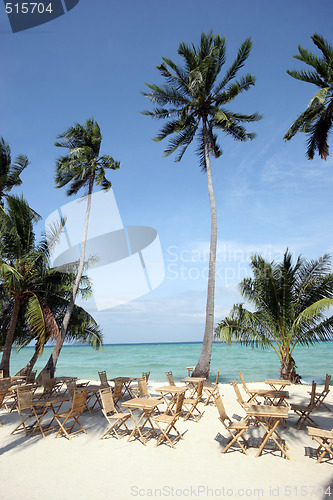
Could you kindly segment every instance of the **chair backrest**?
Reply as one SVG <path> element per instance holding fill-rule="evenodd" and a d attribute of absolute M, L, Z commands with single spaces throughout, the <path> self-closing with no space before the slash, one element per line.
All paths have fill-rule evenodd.
<path fill-rule="evenodd" d="M 73 380 L 68 380 L 70 381 L 66 381 L 66 384 L 68 392 L 71 398 L 73 399 L 75 391 L 77 391 L 77 386 L 75 381 Z"/>
<path fill-rule="evenodd" d="M 174 413 L 174 416 L 180 416 L 182 412 L 182 410 L 183 402 L 185 398 L 185 392 L 181 392 L 183 393 L 179 393 L 177 397 L 176 405 Z"/>
<path fill-rule="evenodd" d="M 100 389 L 99 392 L 100 394 L 103 407 L 106 414 L 113 413 L 117 412 L 116 411 L 112 395 L 112 388 L 110 387 L 108 388 Z"/>
<path fill-rule="evenodd" d="M 0 379 L 0 390 L 6 390 L 11 386 L 11 382 L 10 378 L 6 378 L 4 379 Z"/>
<path fill-rule="evenodd" d="M 149 375 L 150 377 L 150 372 L 142 372 L 142 378 L 144 378 L 148 384 Z"/>
<path fill-rule="evenodd" d="M 48 380 L 46 379 L 45 378 L 43 386 L 44 384 L 43 390 L 42 397 L 47 397 L 52 395 L 53 394 L 56 383 L 56 380 L 54 379 L 50 379 Z"/>
<path fill-rule="evenodd" d="M 35 380 L 37 371 L 35 370 L 36 371 L 31 371 L 29 375 L 27 375 L 26 379 L 26 383 L 33 383 Z"/>
<path fill-rule="evenodd" d="M 331 375 L 326 374 L 326 378 L 325 383 L 324 392 L 327 392 L 327 394 L 330 390 L 329 386 L 330 388 Z"/>
<path fill-rule="evenodd" d="M 106 372 L 106 371 L 101 371 L 103 372 L 98 372 L 99 378 L 102 386 L 108 387 L 106 386 L 110 385 L 108 383 Z"/>
<path fill-rule="evenodd" d="M 223 422 L 226 420 L 230 421 L 230 419 L 227 414 L 223 403 L 221 395 L 219 394 L 215 399 L 215 404 L 218 410 L 221 421 Z"/>
<path fill-rule="evenodd" d="M 215 383 L 216 388 L 218 384 L 220 369 L 219 371 L 218 369 L 216 378 Z"/>
<path fill-rule="evenodd" d="M 4 378 L 4 374 L 3 370 L 0 370 L 0 379 Z"/>
<path fill-rule="evenodd" d="M 167 371 L 169 372 L 165 372 L 167 377 L 168 382 L 170 386 L 174 386 L 176 385 L 174 379 L 172 372 L 173 371 Z"/>
<path fill-rule="evenodd" d="M 313 380 L 312 382 L 312 387 L 311 391 L 310 400 L 309 406 L 311 407 L 315 404 L 316 398 L 316 384 Z"/>
<path fill-rule="evenodd" d="M 80 415 L 85 409 L 86 408 L 85 403 L 87 395 L 86 391 L 80 391 L 78 388 L 74 393 L 72 404 L 72 407 L 70 411 L 70 416 L 76 415 Z"/>
<path fill-rule="evenodd" d="M 43 386 L 46 380 L 50 380 L 51 379 L 51 375 L 49 370 L 45 370 L 47 371 L 43 371 L 41 375 L 41 380 Z"/>
<path fill-rule="evenodd" d="M 199 401 L 201 400 L 202 396 L 204 381 L 205 380 L 200 380 L 202 381 L 198 382 L 197 391 L 197 395 L 196 400 Z"/>
<path fill-rule="evenodd" d="M 236 380 L 234 380 L 232 384 L 235 392 L 236 394 L 236 398 L 239 404 L 243 407 L 245 403 L 238 386 Z"/>
<path fill-rule="evenodd" d="M 148 391 L 147 382 L 144 378 L 140 378 L 139 380 L 138 378 L 138 384 L 140 397 L 150 397 L 150 395 Z"/>
<path fill-rule="evenodd" d="M 23 388 L 19 388 L 15 390 L 17 394 L 18 408 L 19 412 L 26 409 L 31 408 L 33 399 L 33 391 L 30 389 Z"/>
<path fill-rule="evenodd" d="M 120 399 L 122 396 L 123 383 L 124 383 L 122 378 L 115 380 L 114 385 L 113 395 L 114 399 Z"/>
<path fill-rule="evenodd" d="M 243 387 L 246 393 L 249 394 L 249 390 L 245 382 L 245 380 L 241 371 L 240 370 L 239 374 L 241 381 Z"/>
<path fill-rule="evenodd" d="M 7 389 L 1 389 L 0 387 L 0 410 L 3 404 L 3 402 L 7 393 Z"/>

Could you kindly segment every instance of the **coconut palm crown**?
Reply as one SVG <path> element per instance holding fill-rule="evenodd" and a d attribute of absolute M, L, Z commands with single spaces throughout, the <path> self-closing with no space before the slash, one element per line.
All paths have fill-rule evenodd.
<path fill-rule="evenodd" d="M 179 44 L 178 53 L 184 65 L 178 65 L 170 59 L 162 57 L 163 63 L 157 68 L 166 83 L 164 85 L 146 84 L 150 90 L 141 93 L 157 106 L 153 111 L 144 111 L 143 114 L 166 121 L 155 140 L 170 139 L 163 155 L 167 156 L 177 151 L 175 161 L 180 161 L 188 147 L 196 138 L 197 142 L 197 151 L 201 168 L 207 175 L 211 214 L 211 232 L 210 253 L 205 330 L 201 356 L 192 375 L 209 377 L 214 323 L 215 270 L 217 231 L 216 209 L 211 171 L 210 156 L 217 158 L 221 156 L 222 152 L 216 132 L 222 131 L 237 141 L 244 141 L 255 138 L 255 134 L 246 131 L 244 123 L 259 121 L 261 117 L 256 113 L 247 115 L 230 111 L 226 106 L 238 96 L 255 84 L 255 77 L 249 74 L 235 81 L 235 77 L 249 56 L 252 45 L 248 37 L 241 46 L 235 60 L 222 76 L 220 75 L 226 59 L 226 39 L 211 33 L 202 33 L 199 46 L 188 45 L 183 42 Z"/>
<path fill-rule="evenodd" d="M 322 53 L 322 57 L 318 57 L 303 47 L 298 46 L 299 54 L 294 57 L 311 67 L 310 71 L 287 70 L 287 73 L 294 78 L 314 85 L 319 89 L 310 101 L 306 110 L 298 116 L 283 138 L 288 141 L 299 131 L 307 133 L 307 159 L 313 159 L 316 151 L 324 161 L 329 154 L 328 136 L 333 124 L 333 47 L 320 35 L 314 34 L 311 38 Z"/>
<path fill-rule="evenodd" d="M 245 345 L 252 345 L 266 347 L 270 346 L 277 354 L 281 363 L 280 372 L 281 378 L 297 382 L 300 378 L 296 373 L 293 352 L 297 345 L 311 345 L 319 341 L 333 340 L 333 317 L 328 314 L 329 307 L 333 305 L 333 275 L 331 271 L 331 257 L 326 254 L 315 260 L 307 260 L 299 256 L 293 265 L 292 256 L 287 249 L 280 264 L 276 261 L 268 262 L 259 255 L 253 255 L 250 266 L 254 277 L 246 278 L 240 283 L 239 288 L 243 297 L 254 307 L 254 311 L 247 310 L 242 303 L 234 305 L 230 315 L 219 323 L 215 331 L 216 340 L 230 343 L 235 341 Z"/>
<path fill-rule="evenodd" d="M 22 181 L 20 177 L 21 173 L 25 169 L 29 162 L 27 157 L 24 155 L 18 155 L 13 164 L 11 156 L 11 150 L 9 144 L 0 136 L 0 205 L 4 207 L 4 197 L 8 196 L 9 191 L 14 187 L 21 185 Z"/>

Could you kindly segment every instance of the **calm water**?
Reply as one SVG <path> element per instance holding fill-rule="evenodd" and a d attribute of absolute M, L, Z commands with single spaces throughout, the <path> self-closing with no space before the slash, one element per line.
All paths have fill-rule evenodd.
<path fill-rule="evenodd" d="M 57 375 L 75 376 L 85 379 L 98 380 L 98 371 L 106 370 L 108 378 L 119 376 L 138 376 L 144 371 L 151 371 L 150 380 L 159 382 L 166 381 L 165 371 L 172 370 L 176 381 L 187 375 L 186 367 L 195 365 L 201 352 L 201 343 L 160 343 L 158 344 L 139 344 L 105 345 L 102 351 L 94 351 L 90 346 L 67 346 L 63 347 L 57 366 Z M 263 381 L 267 378 L 279 378 L 279 359 L 273 349 L 265 350 L 237 345 L 214 344 L 211 365 L 211 379 L 215 377 L 218 369 L 220 372 L 220 382 L 231 382 L 235 377 L 238 381 L 238 373 L 241 369 L 247 381 Z M 303 383 L 310 383 L 313 379 L 319 384 L 324 383 L 325 373 L 332 373 L 333 357 L 333 342 L 328 342 L 309 347 L 299 347 L 295 349 L 293 356 L 297 366 L 297 372 L 301 375 Z M 12 350 L 11 367 L 11 376 L 26 364 L 33 354 L 33 348 L 27 347 L 18 352 Z M 43 368 L 51 352 L 52 347 L 46 347 L 42 356 L 35 365 L 37 370 Z"/>

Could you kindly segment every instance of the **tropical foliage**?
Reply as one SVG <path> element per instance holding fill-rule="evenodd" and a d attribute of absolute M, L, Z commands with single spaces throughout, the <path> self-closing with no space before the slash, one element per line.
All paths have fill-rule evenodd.
<path fill-rule="evenodd" d="M 4 199 L 9 193 L 13 187 L 19 186 L 22 182 L 20 175 L 25 168 L 28 164 L 28 158 L 24 155 L 19 155 L 16 159 L 14 163 L 12 163 L 11 156 L 11 150 L 9 144 L 5 142 L 4 138 L 0 136 L 0 205 L 4 207 Z"/>
<path fill-rule="evenodd" d="M 300 114 L 284 136 L 285 141 L 289 140 L 299 131 L 303 132 L 307 134 L 307 155 L 308 159 L 313 159 L 316 152 L 325 160 L 329 154 L 328 136 L 333 124 L 333 48 L 321 35 L 315 34 L 311 37 L 316 46 L 322 53 L 321 58 L 315 55 L 303 47 L 298 46 L 299 54 L 294 57 L 311 67 L 309 71 L 288 70 L 287 73 L 293 77 L 301 81 L 313 84 L 319 89 L 310 101 L 306 110 Z"/>
<path fill-rule="evenodd" d="M 230 315 L 219 323 L 215 331 L 216 340 L 230 343 L 234 341 L 246 345 L 270 347 L 277 353 L 280 361 L 280 375 L 282 379 L 289 379 L 294 382 L 299 381 L 300 376 L 296 373 L 293 355 L 294 350 L 297 345 L 311 345 L 319 341 L 333 340 L 333 317 L 329 313 L 329 309 L 333 304 L 333 275 L 331 271 L 331 257 L 326 254 L 318 259 L 309 261 L 299 256 L 294 264 L 291 256 L 287 249 L 281 263 L 275 261 L 267 262 L 259 255 L 253 255 L 250 266 L 254 277 L 246 278 L 240 283 L 239 288 L 243 297 L 253 306 L 254 310 L 246 309 L 242 303 L 234 305 Z"/>
<path fill-rule="evenodd" d="M 255 79 L 250 73 L 235 81 L 238 71 L 242 68 L 250 53 L 252 44 L 250 39 L 246 39 L 239 49 L 236 59 L 221 77 L 221 72 L 226 60 L 226 39 L 211 33 L 202 33 L 199 47 L 180 43 L 178 53 L 184 65 L 178 65 L 170 59 L 162 57 L 163 63 L 157 68 L 166 83 L 164 85 L 148 84 L 149 91 L 141 93 L 157 106 L 153 111 L 143 111 L 146 115 L 167 121 L 155 139 L 157 142 L 169 137 L 169 144 L 163 153 L 167 156 L 177 151 L 176 161 L 180 161 L 188 147 L 196 137 L 200 167 L 206 172 L 207 177 L 211 214 L 211 235 L 205 330 L 201 355 L 193 374 L 195 376 L 209 376 L 214 324 L 214 307 L 217 231 L 216 210 L 211 169 L 210 156 L 217 158 L 221 156 L 222 152 L 216 132 L 221 131 L 238 141 L 244 141 L 254 138 L 255 134 L 247 132 L 244 127 L 245 123 L 258 121 L 261 117 L 256 113 L 249 115 L 233 112 L 226 107 L 238 96 L 255 84 Z"/>

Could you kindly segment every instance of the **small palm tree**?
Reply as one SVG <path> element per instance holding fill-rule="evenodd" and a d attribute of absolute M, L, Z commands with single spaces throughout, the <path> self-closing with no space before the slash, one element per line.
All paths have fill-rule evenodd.
<path fill-rule="evenodd" d="M 239 285 L 241 295 L 254 306 L 255 310 L 251 311 L 238 304 L 234 306 L 229 316 L 219 323 L 215 331 L 216 340 L 230 343 L 235 341 L 245 345 L 272 347 L 277 354 L 281 363 L 280 374 L 281 378 L 296 382 L 300 379 L 295 370 L 295 363 L 292 356 L 296 345 L 311 345 L 319 341 L 333 340 L 333 316 L 326 315 L 328 308 L 333 305 L 333 275 L 331 271 L 331 258 L 326 254 L 319 259 L 308 261 L 300 256 L 293 266 L 291 254 L 286 250 L 282 263 L 265 261 L 259 254 L 252 257 L 250 266 L 253 273 L 253 278 L 245 278 Z"/>
<path fill-rule="evenodd" d="M 198 141 L 197 151 L 202 169 L 206 171 L 211 213 L 211 234 L 205 329 L 201 355 L 193 374 L 195 376 L 209 376 L 214 324 L 214 306 L 217 229 L 216 208 L 213 187 L 210 156 L 217 158 L 223 153 L 217 141 L 216 131 L 222 131 L 237 141 L 244 141 L 255 138 L 255 134 L 246 132 L 243 123 L 258 121 L 261 117 L 257 113 L 248 115 L 232 112 L 225 107 L 239 95 L 255 84 L 255 78 L 249 74 L 239 80 L 234 80 L 237 73 L 243 66 L 250 53 L 252 45 L 250 39 L 246 39 L 239 49 L 236 59 L 218 82 L 226 57 L 226 46 L 225 39 L 211 33 L 202 33 L 199 48 L 181 43 L 177 51 L 183 60 L 184 66 L 179 66 L 169 59 L 163 57 L 163 63 L 157 68 L 167 83 L 163 86 L 148 84 L 150 92 L 143 92 L 143 95 L 159 106 L 152 111 L 143 111 L 146 115 L 167 121 L 155 140 L 160 141 L 170 136 L 169 146 L 164 152 L 166 157 L 178 150 L 176 161 L 180 161 L 188 147 L 196 137 Z"/>
<path fill-rule="evenodd" d="M 61 157 L 57 162 L 55 178 L 57 188 L 61 188 L 68 185 L 67 196 L 76 195 L 83 187 L 87 188 L 87 202 L 84 228 L 81 246 L 81 252 L 77 270 L 76 277 L 73 287 L 71 296 L 63 319 L 60 331 L 62 342 L 65 340 L 66 334 L 78 291 L 84 268 L 85 260 L 85 252 L 90 210 L 91 208 L 91 197 L 93 190 L 95 184 L 102 187 L 103 190 L 109 190 L 111 186 L 111 182 L 106 178 L 106 170 L 110 169 L 114 170 L 119 168 L 120 163 L 108 155 L 100 156 L 100 150 L 102 138 L 100 128 L 97 122 L 92 119 L 88 119 L 84 125 L 76 124 L 58 137 L 58 142 L 54 145 L 67 149 L 67 154 Z M 61 347 L 56 346 L 51 355 L 46 367 L 54 373 Z"/>
<path fill-rule="evenodd" d="M 4 197 L 6 197 L 11 189 L 16 186 L 19 186 L 22 182 L 20 175 L 29 163 L 27 157 L 24 155 L 20 155 L 16 158 L 15 163 L 12 163 L 11 158 L 11 150 L 9 145 L 5 141 L 2 136 L 0 138 L 0 205 L 4 207 Z"/>
<path fill-rule="evenodd" d="M 299 131 L 304 132 L 308 135 L 307 144 L 307 155 L 308 159 L 313 159 L 316 152 L 325 160 L 329 154 L 328 136 L 333 124 L 333 47 L 320 35 L 314 34 L 311 38 L 322 53 L 322 57 L 318 57 L 302 47 L 298 45 L 299 55 L 293 56 L 297 59 L 305 63 L 313 69 L 306 71 L 288 70 L 287 73 L 297 79 L 314 85 L 319 89 L 309 103 L 307 108 L 296 120 L 291 126 L 283 138 L 288 141 Z"/>

